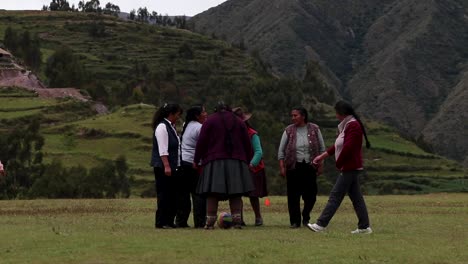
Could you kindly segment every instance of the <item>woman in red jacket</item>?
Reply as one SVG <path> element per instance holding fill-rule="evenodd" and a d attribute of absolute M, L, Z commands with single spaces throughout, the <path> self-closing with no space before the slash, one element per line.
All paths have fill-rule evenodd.
<path fill-rule="evenodd" d="M 366 147 L 370 148 L 365 129 L 361 121 L 350 104 L 343 101 L 338 101 L 335 106 L 336 116 L 341 122 L 338 126 L 338 135 L 334 145 L 313 160 L 313 164 L 319 164 L 328 156 L 335 155 L 336 162 L 336 166 L 341 172 L 331 192 L 327 205 L 318 219 L 316 223 L 307 225 L 310 230 L 317 232 L 324 231 L 340 205 L 346 193 L 348 193 L 359 221 L 357 230 L 350 232 L 354 234 L 364 233 L 369 234 L 373 232 L 370 226 L 368 214 L 365 202 L 360 189 L 359 177 L 363 170 L 362 147 L 362 139 L 364 134 L 366 142 Z"/>

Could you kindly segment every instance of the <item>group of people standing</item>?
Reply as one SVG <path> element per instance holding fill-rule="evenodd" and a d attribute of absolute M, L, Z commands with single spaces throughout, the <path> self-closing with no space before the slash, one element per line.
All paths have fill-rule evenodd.
<path fill-rule="evenodd" d="M 219 200 L 229 200 L 234 227 L 239 229 L 243 225 L 242 210 L 242 196 L 249 196 L 256 217 L 255 226 L 263 225 L 263 221 L 260 211 L 259 198 L 267 195 L 266 180 L 260 140 L 256 132 L 248 122 L 250 115 L 243 112 L 241 108 L 232 109 L 223 102 L 219 102 L 214 113 L 207 120 L 207 112 L 203 105 L 193 106 L 188 110 L 180 139 L 175 129 L 175 124 L 183 112 L 179 104 L 165 104 L 156 112 L 153 121 L 154 137 L 151 164 L 154 168 L 156 184 L 157 204 L 155 223 L 155 227 L 165 229 L 179 227 L 188 227 L 188 220 L 191 209 L 190 194 L 192 197 L 194 224 L 196 228 L 212 229 L 216 221 Z"/>
<path fill-rule="evenodd" d="M 176 121 L 181 117 L 183 110 L 178 104 L 164 104 L 155 114 L 153 121 L 154 137 L 151 164 L 154 168 L 157 198 L 155 227 L 165 229 L 179 227 L 187 227 L 191 208 L 190 195 L 192 199 L 194 224 L 196 228 L 213 229 L 217 217 L 218 201 L 228 199 L 234 228 L 240 228 L 244 225 L 242 196 L 248 196 L 255 215 L 255 226 L 263 225 L 259 199 L 268 195 L 262 149 L 259 136 L 249 123 L 251 115 L 238 108 L 232 108 L 220 101 L 209 119 L 204 105 L 193 106 L 187 112 L 180 138 L 175 128 Z M 323 232 L 348 192 L 359 220 L 358 227 L 353 233 L 371 233 L 366 205 L 360 190 L 359 177 L 363 169 L 362 154 L 362 139 L 364 134 L 367 148 L 370 146 L 363 124 L 350 104 L 340 100 L 335 106 L 336 116 L 341 122 L 338 126 L 337 138 L 334 145 L 326 149 L 320 128 L 315 124 L 310 122 L 307 110 L 302 107 L 293 108 L 291 112 L 292 123 L 283 132 L 278 151 L 279 166 L 281 175 L 286 178 L 288 207 L 291 228 L 299 228 L 301 224 L 316 232 Z M 316 202 L 317 190 L 317 177 L 323 172 L 323 159 L 335 154 L 336 167 L 341 171 L 325 208 L 316 223 L 310 224 L 310 214 Z M 301 213 L 300 203 L 301 195 L 305 205 Z"/>

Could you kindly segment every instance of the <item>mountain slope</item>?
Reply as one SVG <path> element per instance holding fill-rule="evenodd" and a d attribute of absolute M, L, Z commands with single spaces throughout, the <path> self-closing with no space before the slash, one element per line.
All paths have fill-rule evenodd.
<path fill-rule="evenodd" d="M 244 42 L 250 50 L 259 50 L 262 57 L 271 64 L 273 71 L 285 75 L 303 76 L 306 63 L 310 61 L 318 62 L 324 75 L 321 77 L 343 97 L 352 101 L 363 115 L 380 120 L 397 128 L 402 135 L 433 148 L 436 152 L 461 161 L 468 156 L 465 146 L 464 151 L 444 149 L 428 139 L 433 137 L 430 124 L 442 109 L 451 108 L 448 98 L 462 77 L 468 62 L 468 2 L 457 0 L 438 1 L 414 0 L 356 0 L 326 1 L 320 0 L 276 1 L 256 0 L 232 0 L 194 17 L 191 22 L 195 31 L 222 37 L 233 43 Z M 457 133 L 446 133 L 447 141 L 457 145 L 467 145 Z M 455 131 L 463 130 L 463 123 L 449 127 Z M 460 111 L 453 116 L 457 121 L 462 118 Z M 459 102 L 458 107 L 465 108 L 468 102 Z"/>

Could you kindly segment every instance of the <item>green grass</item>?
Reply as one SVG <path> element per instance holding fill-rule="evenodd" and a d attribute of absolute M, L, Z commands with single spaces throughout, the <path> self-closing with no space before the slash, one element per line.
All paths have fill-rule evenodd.
<path fill-rule="evenodd" d="M 14 119 L 22 117 L 27 117 L 35 115 L 39 113 L 40 113 L 40 109 L 34 109 L 32 110 L 16 111 L 12 111 L 4 112 L 0 111 L 0 119 Z"/>
<path fill-rule="evenodd" d="M 422 155 L 431 156 L 430 154 L 426 152 L 421 149 L 414 143 L 410 141 L 406 140 L 402 138 L 396 134 L 392 134 L 386 133 L 387 134 L 373 135 L 369 135 L 369 141 L 371 141 L 374 148 L 379 148 L 398 152 L 407 153 L 418 155 Z"/>
<path fill-rule="evenodd" d="M 245 205 L 245 219 L 248 226 L 242 230 L 224 230 L 216 229 L 211 231 L 191 229 L 157 230 L 153 229 L 155 199 L 105 200 L 45 200 L 23 201 L 0 201 L 0 235 L 4 242 L 0 243 L 1 263 L 186 263 L 194 264 L 199 263 L 464 263 L 468 262 L 468 229 L 465 223 L 468 216 L 468 194 L 438 194 L 418 196 L 366 196 L 373 231 L 371 235 L 350 235 L 350 231 L 356 227 L 357 220 L 350 202 L 345 201 L 324 233 L 314 233 L 305 228 L 292 230 L 288 228 L 289 224 L 285 197 L 271 197 L 271 207 L 262 207 L 265 227 L 252 227 L 253 214 L 249 206 Z M 320 196 L 312 214 L 314 220 L 324 207 L 327 197 Z M 227 211 L 227 202 L 222 202 L 219 211 Z"/>
<path fill-rule="evenodd" d="M 56 104 L 57 101 L 54 99 L 32 98 L 13 98 L 15 99 L 4 97 L 0 97 L 0 109 L 3 111 L 17 111 L 34 109 L 38 109 L 42 108 Z"/>

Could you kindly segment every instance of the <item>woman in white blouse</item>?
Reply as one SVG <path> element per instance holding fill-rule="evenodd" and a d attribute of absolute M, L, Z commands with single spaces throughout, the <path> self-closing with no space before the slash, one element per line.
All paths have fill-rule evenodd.
<path fill-rule="evenodd" d="M 157 207 L 155 219 L 155 227 L 166 229 L 175 227 L 174 223 L 174 219 L 176 215 L 176 195 L 174 175 L 180 165 L 179 152 L 180 141 L 175 128 L 175 124 L 183 112 L 181 107 L 177 104 L 164 104 L 155 114 L 153 120 L 153 130 L 154 130 L 151 166 L 154 167 L 156 194 L 157 192 Z"/>

